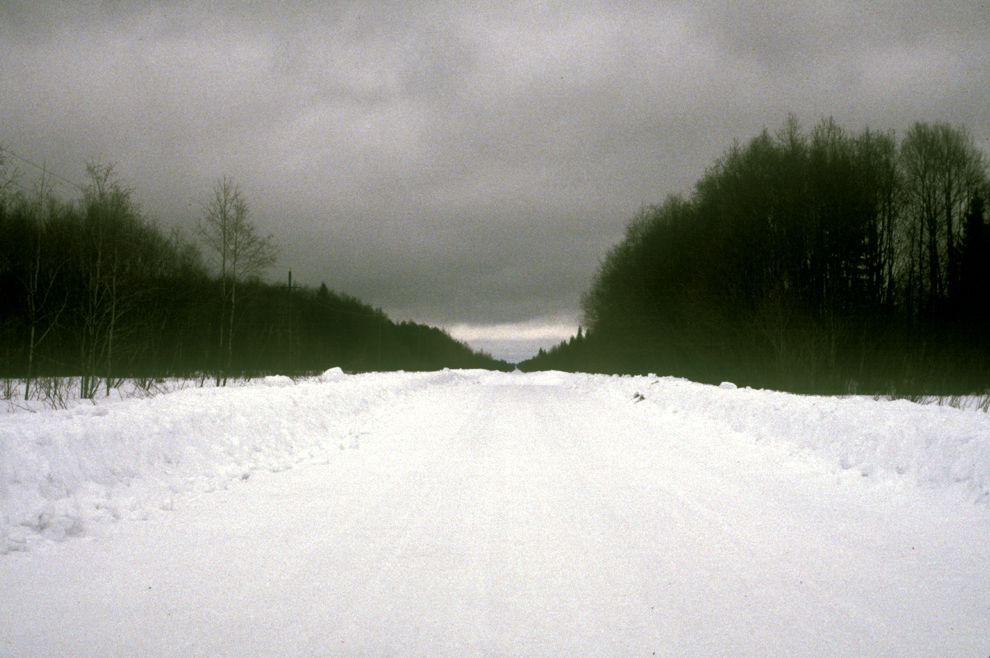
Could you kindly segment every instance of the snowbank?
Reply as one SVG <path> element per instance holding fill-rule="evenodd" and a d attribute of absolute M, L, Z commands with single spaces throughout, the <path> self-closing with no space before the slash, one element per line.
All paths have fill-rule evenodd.
<path fill-rule="evenodd" d="M 990 502 L 990 413 L 861 398 L 806 397 L 727 386 L 706 386 L 671 378 L 591 376 L 552 372 L 528 374 L 457 371 L 347 375 L 333 368 L 314 379 L 296 382 L 280 376 L 233 388 L 188 388 L 156 397 L 80 404 L 65 410 L 0 414 L 0 553 L 25 549 L 40 538 L 57 540 L 85 534 L 90 524 L 124 518 L 141 518 L 159 509 L 170 510 L 174 494 L 219 489 L 260 469 L 279 471 L 307 461 L 328 462 L 344 448 L 360 449 L 369 422 L 396 398 L 439 387 L 522 385 L 565 388 L 580 395 L 604 396 L 615 411 L 614 427 L 630 422 L 646 423 L 660 436 L 672 414 L 692 418 L 699 432 L 715 439 L 730 432 L 755 442 L 773 442 L 818 452 L 839 471 L 852 469 L 868 477 L 890 477 L 931 487 L 958 487 L 972 500 Z"/>
<path fill-rule="evenodd" d="M 910 478 L 920 485 L 933 487 L 962 486 L 975 501 L 990 502 L 990 414 L 981 411 L 917 404 L 903 400 L 878 400 L 868 397 L 841 397 L 804 396 L 729 386 L 707 386 L 676 378 L 631 378 L 625 389 L 634 388 L 644 396 L 654 410 L 709 419 L 712 425 L 751 437 L 755 441 L 776 441 L 819 452 L 844 470 L 854 469 L 864 476 L 886 475 Z"/>
<path fill-rule="evenodd" d="M 356 438 L 369 410 L 424 383 L 391 375 L 368 375 L 328 384 L 312 381 L 295 384 L 288 377 L 269 377 L 252 385 L 229 388 L 189 388 L 147 399 L 105 400 L 56 411 L 11 413 L 0 417 L 0 553 L 23 549 L 38 538 L 61 539 L 84 534 L 91 523 L 122 518 L 143 518 L 156 509 L 171 509 L 173 495 L 189 491 L 211 491 L 260 469 L 279 471 L 305 461 L 327 461 L 343 447 L 357 447 Z"/>

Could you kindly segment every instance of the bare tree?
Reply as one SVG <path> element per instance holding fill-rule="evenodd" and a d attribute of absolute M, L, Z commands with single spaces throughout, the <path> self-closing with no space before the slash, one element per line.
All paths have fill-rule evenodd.
<path fill-rule="evenodd" d="M 57 205 L 47 176 L 43 175 L 37 184 L 35 197 L 26 209 L 31 221 L 32 252 L 24 281 L 28 334 L 24 400 L 30 399 L 36 355 L 39 347 L 55 327 L 68 302 L 64 287 L 56 287 L 63 260 L 46 264 L 44 248 L 46 234 Z"/>
<path fill-rule="evenodd" d="M 919 279 L 927 274 L 927 307 L 932 312 L 939 302 L 955 293 L 959 275 L 958 256 L 964 217 L 972 198 L 985 182 L 985 172 L 981 154 L 965 129 L 939 124 L 916 123 L 908 132 L 901 145 L 900 157 L 905 179 L 907 213 L 914 226 L 910 228 L 917 262 L 921 269 Z"/>
<path fill-rule="evenodd" d="M 107 393 L 115 382 L 115 349 L 124 318 L 132 309 L 138 290 L 128 284 L 127 278 L 135 275 L 131 270 L 131 236 L 140 224 L 140 214 L 132 198 L 132 191 L 118 183 L 113 165 L 92 163 L 86 166 L 89 182 L 84 191 L 82 244 L 80 249 L 82 281 L 85 298 L 82 303 L 82 358 L 81 393 L 82 397 L 92 397 L 99 386 L 98 370 L 102 367 Z"/>
<path fill-rule="evenodd" d="M 11 234 L 12 234 L 12 206 L 17 198 L 11 191 L 16 182 L 17 173 L 10 168 L 2 146 L 0 146 L 0 276 L 8 275 L 15 270 L 14 264 Z M 9 307 L 10 295 L 8 293 L 0 297 L 0 343 L 2 343 L 2 356 L 0 356 L 0 366 L 6 369 L 12 360 L 12 354 L 16 340 L 16 320 Z M 12 381 L 4 379 L 0 396 L 9 399 L 13 394 Z"/>
<path fill-rule="evenodd" d="M 198 227 L 199 234 L 217 262 L 220 277 L 221 295 L 219 318 L 219 336 L 217 368 L 215 374 L 216 385 L 226 384 L 233 357 L 233 345 L 234 323 L 236 311 L 238 282 L 258 276 L 275 261 L 276 253 L 272 235 L 260 236 L 248 217 L 248 208 L 239 187 L 231 178 L 225 176 L 214 185 L 212 198 L 206 206 Z"/>
<path fill-rule="evenodd" d="M 16 184 L 17 176 L 17 171 L 8 165 L 9 160 L 5 157 L 3 147 L 0 145 L 0 206 L 5 208 L 12 195 L 11 193 Z"/>

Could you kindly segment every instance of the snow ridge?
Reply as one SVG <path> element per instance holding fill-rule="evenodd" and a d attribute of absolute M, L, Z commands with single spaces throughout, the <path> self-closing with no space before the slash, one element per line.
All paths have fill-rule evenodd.
<path fill-rule="evenodd" d="M 722 385 L 718 387 L 702 385 L 682 379 L 666 377 L 658 379 L 637 378 L 638 389 L 653 408 L 662 412 L 706 418 L 713 424 L 760 441 L 780 442 L 820 453 L 843 470 L 856 470 L 863 476 L 904 477 L 926 487 L 962 486 L 973 501 L 990 504 L 990 414 L 981 411 L 917 404 L 904 400 L 878 400 L 864 396 L 836 397 L 798 395 Z"/>
<path fill-rule="evenodd" d="M 422 384 L 414 377 L 403 378 L 401 386 L 390 386 L 396 375 L 345 377 L 330 370 L 319 379 L 295 384 L 288 377 L 266 378 L 254 385 L 231 388 L 190 388 L 152 398 L 117 401 L 33 414 L 12 414 L 0 417 L 0 553 L 26 549 L 38 539 L 60 540 L 85 534 L 89 524 L 126 518 L 144 518 L 155 509 L 171 510 L 173 495 L 191 491 L 211 491 L 248 477 L 255 470 L 281 471 L 303 462 L 327 463 L 336 451 L 356 444 L 356 434 L 368 410 Z"/>
<path fill-rule="evenodd" d="M 712 441 L 729 434 L 818 453 L 839 472 L 856 472 L 879 481 L 912 483 L 926 487 L 959 489 L 971 502 L 990 502 L 990 414 L 860 397 L 843 398 L 800 396 L 742 388 L 706 386 L 675 378 L 597 376 L 548 372 L 530 374 L 477 371 L 445 371 L 433 373 L 383 373 L 349 376 L 336 369 L 298 383 L 286 377 L 272 377 L 236 388 L 189 388 L 153 398 L 115 401 L 57 411 L 0 415 L 0 554 L 27 549 L 38 540 L 58 540 L 86 534 L 90 525 L 125 518 L 143 518 L 157 510 L 171 510 L 174 495 L 223 488 L 257 470 L 281 471 L 302 463 L 328 463 L 344 449 L 359 449 L 369 423 L 393 400 L 438 387 L 524 385 L 567 388 L 582 395 L 607 397 L 617 428 L 633 414 L 660 434 L 673 415 L 692 419 L 699 432 Z"/>

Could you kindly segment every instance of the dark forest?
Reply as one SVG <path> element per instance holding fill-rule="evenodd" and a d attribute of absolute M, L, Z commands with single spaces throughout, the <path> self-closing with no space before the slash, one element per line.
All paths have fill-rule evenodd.
<path fill-rule="evenodd" d="M 0 377 L 26 379 L 26 397 L 38 377 L 79 376 L 82 396 L 91 398 L 102 387 L 109 391 L 123 378 L 204 377 L 223 383 L 229 378 L 274 373 L 302 375 L 337 366 L 353 371 L 463 367 L 507 368 L 507 364 L 471 350 L 439 329 L 410 322 L 393 322 L 382 311 L 322 285 L 315 288 L 293 284 L 290 272 L 283 284 L 265 283 L 260 277 L 273 263 L 277 248 L 271 236 L 257 235 L 243 194 L 233 180 L 222 178 L 204 205 L 194 241 L 177 230 L 166 232 L 145 216 L 110 165 L 90 165 L 78 199 L 64 200 L 54 193 L 50 174 L 31 186 L 22 185 L 9 166 L 1 172 L 0 202 Z"/>
<path fill-rule="evenodd" d="M 968 132 L 945 124 L 917 123 L 898 141 L 893 134 L 867 130 L 854 134 L 826 119 L 806 134 L 792 118 L 775 135 L 765 131 L 744 145 L 735 145 L 701 177 L 689 198 L 671 196 L 661 204 L 644 208 L 628 225 L 624 239 L 607 254 L 583 300 L 584 326 L 576 337 L 520 365 L 524 368 L 677 375 L 704 382 L 731 380 L 739 384 L 800 392 L 943 393 L 977 392 L 990 386 L 990 234 L 986 225 L 987 167 Z"/>

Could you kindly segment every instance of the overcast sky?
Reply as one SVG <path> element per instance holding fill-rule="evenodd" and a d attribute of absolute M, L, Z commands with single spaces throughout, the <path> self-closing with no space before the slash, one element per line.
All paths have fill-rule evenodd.
<path fill-rule="evenodd" d="M 379 306 L 394 318 L 429 322 L 506 356 L 518 357 L 536 345 L 554 343 L 577 328 L 581 293 L 589 286 L 599 262 L 638 208 L 673 193 L 690 193 L 693 183 L 736 139 L 745 141 L 765 127 L 775 131 L 792 112 L 806 128 L 829 115 L 845 127 L 905 130 L 915 121 L 943 121 L 967 126 L 984 151 L 990 151 L 990 4 L 987 0 L 722 2 L 560 3 L 313 2 L 287 3 L 74 2 L 0 1 L 0 145 L 80 182 L 87 160 L 113 161 L 149 217 L 192 228 L 215 180 L 226 173 L 241 185 L 257 225 L 277 238 L 282 257 L 269 276 L 282 278 L 290 267 L 302 284 L 327 285 Z"/>

